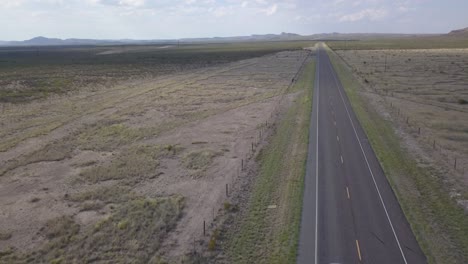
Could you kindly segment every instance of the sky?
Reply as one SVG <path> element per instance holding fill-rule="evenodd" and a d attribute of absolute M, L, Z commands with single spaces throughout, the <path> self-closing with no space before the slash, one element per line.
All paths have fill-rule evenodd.
<path fill-rule="evenodd" d="M 302 34 L 329 33 L 333 32 L 352 33 L 445 33 L 455 29 L 468 27 L 468 0 L 295 0 L 119 0 L 0 0 L 0 40 L 24 40 L 39 36 L 62 38 L 120 39 L 172 39 L 197 37 L 234 36 L 285 32 Z"/>

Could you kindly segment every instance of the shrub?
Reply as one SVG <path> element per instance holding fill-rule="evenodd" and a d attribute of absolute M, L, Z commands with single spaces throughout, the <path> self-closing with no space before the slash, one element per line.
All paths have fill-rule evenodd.
<path fill-rule="evenodd" d="M 0 232 L 0 241 L 3 240 L 8 240 L 12 237 L 11 233 L 4 233 Z"/>

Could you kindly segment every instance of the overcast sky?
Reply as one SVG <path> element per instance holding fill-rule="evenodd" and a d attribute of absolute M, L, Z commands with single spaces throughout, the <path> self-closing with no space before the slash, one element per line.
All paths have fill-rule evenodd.
<path fill-rule="evenodd" d="M 354 32 L 411 33 L 444 33 L 454 29 L 468 27 L 468 0 L 295 0 L 116 0 L 0 0 L 0 40 L 23 40 L 38 36 L 67 38 L 121 39 L 125 38 L 140 39 L 159 39 L 195 37 L 229 36 L 287 32 L 307 34 L 335 32 L 348 33 Z"/>

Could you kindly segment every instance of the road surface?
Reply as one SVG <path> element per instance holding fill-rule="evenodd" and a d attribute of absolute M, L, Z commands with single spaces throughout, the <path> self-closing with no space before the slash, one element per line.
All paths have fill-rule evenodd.
<path fill-rule="evenodd" d="M 317 52 L 317 61 L 313 108 L 311 121 L 301 228 L 297 263 L 302 264 L 361 263 L 382 264 L 426 263 L 426 259 L 417 242 L 395 196 L 366 137 L 353 111 L 343 88 L 324 48 L 321 45 Z"/>

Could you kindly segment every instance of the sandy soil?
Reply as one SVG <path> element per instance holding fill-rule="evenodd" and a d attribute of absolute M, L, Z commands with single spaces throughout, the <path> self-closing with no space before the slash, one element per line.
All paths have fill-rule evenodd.
<path fill-rule="evenodd" d="M 94 210 L 80 210 L 82 204 L 65 199 L 68 195 L 115 185 L 129 186 L 140 195 L 150 197 L 180 194 L 186 198 L 186 210 L 176 229 L 166 241 L 164 251 L 170 256 L 178 256 L 189 252 L 192 240 L 201 235 L 203 220 L 210 221 L 217 210 L 221 207 L 225 197 L 225 185 L 235 181 L 242 159 L 246 158 L 254 141 L 258 140 L 259 132 L 267 121 L 271 122 L 281 92 L 287 86 L 307 55 L 307 51 L 291 51 L 227 64 L 221 67 L 205 68 L 179 74 L 123 83 L 111 88 L 94 91 L 89 90 L 20 105 L 2 105 L 0 141 L 0 199 L 0 233 L 11 234 L 11 238 L 0 241 L 0 251 L 11 246 L 21 250 L 37 249 L 45 239 L 37 233 L 47 221 L 62 215 L 70 215 L 85 228 L 111 213 L 108 206 Z M 151 145 L 173 148 L 175 155 L 159 157 L 157 171 L 144 172 L 150 176 L 133 179 L 115 179 L 92 182 L 83 179 L 82 174 L 94 168 L 107 166 L 133 147 Z M 211 155 L 203 168 L 190 168 L 185 164 L 192 153 L 196 155 L 205 151 Z M 122 168 L 130 173 L 133 167 Z"/>

